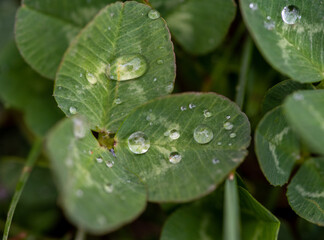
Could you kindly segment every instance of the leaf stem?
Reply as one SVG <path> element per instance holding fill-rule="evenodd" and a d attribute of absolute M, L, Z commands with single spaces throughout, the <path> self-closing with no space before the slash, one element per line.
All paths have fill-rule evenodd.
<path fill-rule="evenodd" d="M 239 240 L 240 238 L 240 220 L 239 205 L 238 188 L 236 180 L 235 174 L 234 172 L 230 174 L 225 183 L 224 210 L 224 227 L 223 231 L 224 231 L 223 239 L 226 240 Z"/>
<path fill-rule="evenodd" d="M 241 63 L 240 72 L 236 93 L 235 101 L 240 108 L 242 109 L 244 101 L 244 98 L 247 81 L 248 77 L 247 78 L 248 70 L 250 65 L 252 53 L 252 41 L 250 36 L 249 35 L 245 41 L 243 48 L 243 53 Z"/>
<path fill-rule="evenodd" d="M 41 151 L 42 147 L 42 140 L 38 137 L 33 144 L 32 148 L 28 156 L 27 160 L 23 169 L 22 170 L 20 177 L 16 186 L 15 192 L 11 201 L 8 212 L 4 230 L 3 240 L 7 240 L 8 238 L 11 224 L 15 210 L 25 185 L 30 175 L 32 169 Z"/>
<path fill-rule="evenodd" d="M 86 238 L 86 234 L 84 230 L 85 229 L 79 228 L 78 229 L 76 235 L 75 240 L 85 240 Z"/>

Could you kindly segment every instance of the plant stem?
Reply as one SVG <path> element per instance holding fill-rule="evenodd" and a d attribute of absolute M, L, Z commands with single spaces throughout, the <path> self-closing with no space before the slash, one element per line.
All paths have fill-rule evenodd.
<path fill-rule="evenodd" d="M 85 231 L 81 228 L 78 228 L 76 235 L 75 240 L 85 240 L 86 235 Z"/>
<path fill-rule="evenodd" d="M 244 43 L 243 52 L 241 63 L 240 73 L 237 87 L 236 91 L 237 90 L 236 94 L 235 101 L 240 108 L 242 109 L 244 101 L 245 89 L 246 89 L 247 79 L 248 70 L 250 65 L 252 53 L 252 41 L 250 37 L 248 36 Z"/>
<path fill-rule="evenodd" d="M 225 183 L 224 212 L 224 227 L 223 231 L 224 231 L 223 239 L 226 240 L 239 240 L 240 238 L 240 222 L 239 201 L 238 192 L 236 179 L 235 174 L 234 172 L 230 174 Z"/>
<path fill-rule="evenodd" d="M 32 148 L 29 154 L 26 162 L 16 186 L 15 192 L 11 201 L 8 212 L 4 230 L 3 240 L 7 240 L 8 238 L 11 224 L 14 213 L 22 192 L 27 181 L 30 175 L 32 169 L 41 151 L 42 147 L 42 140 L 38 138 L 37 138 L 33 144 Z"/>

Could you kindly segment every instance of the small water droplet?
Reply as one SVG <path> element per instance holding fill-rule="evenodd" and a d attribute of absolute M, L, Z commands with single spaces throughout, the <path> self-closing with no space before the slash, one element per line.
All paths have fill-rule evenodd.
<path fill-rule="evenodd" d="M 98 163 L 102 163 L 103 161 L 104 160 L 100 157 L 97 157 L 96 160 Z"/>
<path fill-rule="evenodd" d="M 218 146 L 222 145 L 222 142 L 218 142 L 217 145 L 220 145 Z"/>
<path fill-rule="evenodd" d="M 73 121 L 73 128 L 74 136 L 79 139 L 84 138 L 86 134 L 86 127 L 84 121 L 80 118 L 74 118 Z"/>
<path fill-rule="evenodd" d="M 177 152 L 171 152 L 169 156 L 169 159 L 170 163 L 176 164 L 180 162 L 182 158 L 181 154 L 180 154 Z"/>
<path fill-rule="evenodd" d="M 158 62 L 156 63 L 159 65 L 161 65 L 165 62 L 161 59 L 160 59 L 156 61 Z"/>
<path fill-rule="evenodd" d="M 211 117 L 212 115 L 212 113 L 208 110 L 207 109 L 203 111 L 204 117 L 207 118 Z"/>
<path fill-rule="evenodd" d="M 291 25 L 296 23 L 298 19 L 302 18 L 301 17 L 299 11 L 299 10 L 296 6 L 292 5 L 289 5 L 284 7 L 281 13 L 282 19 L 285 23 Z"/>
<path fill-rule="evenodd" d="M 170 129 L 169 137 L 173 140 L 175 140 L 179 138 L 180 136 L 180 134 L 178 130 L 174 129 L 172 129 L 171 131 Z"/>
<path fill-rule="evenodd" d="M 130 135 L 128 139 L 128 146 L 131 152 L 135 153 L 136 154 L 143 154 L 147 152 L 149 150 L 150 146 L 150 141 L 146 134 L 140 131 L 139 131 Z"/>
<path fill-rule="evenodd" d="M 188 109 L 184 106 L 182 106 L 180 107 L 181 111 L 184 111 Z"/>
<path fill-rule="evenodd" d="M 109 25 L 108 30 L 111 30 L 111 27 Z"/>
<path fill-rule="evenodd" d="M 189 106 L 190 109 L 192 109 L 196 107 L 196 105 L 192 103 L 190 103 Z"/>
<path fill-rule="evenodd" d="M 300 93 L 294 93 L 293 96 L 294 99 L 298 101 L 304 100 L 304 96 Z"/>
<path fill-rule="evenodd" d="M 149 11 L 148 16 L 150 19 L 154 20 L 159 18 L 160 17 L 160 13 L 157 11 L 152 9 L 152 10 Z"/>
<path fill-rule="evenodd" d="M 268 15 L 266 21 L 264 21 L 264 27 L 268 30 L 273 30 L 275 27 L 275 23 L 272 19 L 271 21 L 271 17 L 269 16 Z"/>
<path fill-rule="evenodd" d="M 205 125 L 200 125 L 196 127 L 194 131 L 194 139 L 197 143 L 202 144 L 206 144 L 210 142 L 213 138 L 213 133 L 212 129 Z"/>
<path fill-rule="evenodd" d="M 255 3 L 250 3 L 249 6 L 250 9 L 254 11 L 258 9 L 258 5 Z"/>
<path fill-rule="evenodd" d="M 212 159 L 212 163 L 214 164 L 218 164 L 220 162 L 217 158 L 213 158 L 215 159 Z"/>
<path fill-rule="evenodd" d="M 153 81 L 156 82 L 157 80 L 156 76 L 154 79 L 153 77 Z"/>
<path fill-rule="evenodd" d="M 87 73 L 86 76 L 87 79 L 90 84 L 96 84 L 97 82 L 97 78 L 91 73 Z"/>
<path fill-rule="evenodd" d="M 108 64 L 106 72 L 107 75 L 110 79 L 120 81 L 124 81 L 133 79 L 141 77 L 146 71 L 147 69 L 147 63 L 145 59 L 142 55 L 138 54 L 133 54 L 129 55 L 124 55 L 116 58 L 109 64 Z"/>
<path fill-rule="evenodd" d="M 120 98 L 117 98 L 114 100 L 114 104 L 118 105 L 122 103 L 121 99 Z"/>
<path fill-rule="evenodd" d="M 229 137 L 230 135 L 230 138 L 235 138 L 236 137 L 236 133 L 230 133 Z"/>
<path fill-rule="evenodd" d="M 170 84 L 165 87 L 166 91 L 167 92 L 171 92 L 173 89 L 173 83 Z"/>
<path fill-rule="evenodd" d="M 84 74 L 80 73 L 79 77 L 83 77 L 83 75 Z"/>
<path fill-rule="evenodd" d="M 227 118 L 225 119 L 229 119 L 228 120 L 232 117 L 229 115 L 225 117 Z"/>
<path fill-rule="evenodd" d="M 225 122 L 223 126 L 226 130 L 230 130 L 235 126 L 233 124 L 229 122 Z"/>
<path fill-rule="evenodd" d="M 57 88 L 60 90 L 63 88 L 60 86 Z"/>
<path fill-rule="evenodd" d="M 104 185 L 104 190 L 108 193 L 112 193 L 114 188 L 113 189 L 113 185 L 109 183 L 108 183 Z"/>
<path fill-rule="evenodd" d="M 108 168 L 112 168 L 114 164 L 114 161 L 108 161 L 107 160 L 106 165 Z"/>
<path fill-rule="evenodd" d="M 110 16 L 113 17 L 114 17 L 115 13 L 110 13 Z"/>
<path fill-rule="evenodd" d="M 72 114 L 76 114 L 77 113 L 77 109 L 75 107 L 71 106 L 69 109 L 69 112 Z"/>
<path fill-rule="evenodd" d="M 228 146 L 232 146 L 232 143 L 229 143 Z"/>

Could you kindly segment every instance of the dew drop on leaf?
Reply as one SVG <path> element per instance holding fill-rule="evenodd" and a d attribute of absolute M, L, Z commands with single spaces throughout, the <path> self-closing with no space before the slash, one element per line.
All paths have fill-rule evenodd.
<path fill-rule="evenodd" d="M 98 163 L 102 163 L 103 161 L 104 160 L 100 157 L 97 157 L 96 160 Z"/>
<path fill-rule="evenodd" d="M 114 188 L 113 189 L 113 185 L 109 183 L 108 183 L 104 185 L 104 190 L 108 193 L 112 193 Z"/>
<path fill-rule="evenodd" d="M 235 138 L 236 137 L 236 133 L 230 133 L 229 137 L 230 135 L 230 138 Z"/>
<path fill-rule="evenodd" d="M 212 115 L 212 113 L 208 110 L 207 109 L 203 111 L 204 117 L 207 118 L 211 117 Z"/>
<path fill-rule="evenodd" d="M 158 62 L 156 63 L 159 65 L 161 65 L 165 62 L 161 59 L 160 59 L 156 61 Z"/>
<path fill-rule="evenodd" d="M 133 54 L 131 55 L 126 55 L 120 56 L 116 58 L 109 64 L 108 64 L 106 73 L 108 78 L 113 79 L 111 80 L 124 81 L 129 80 L 141 77 L 146 71 L 147 69 L 147 63 L 145 59 L 142 55 L 138 54 Z"/>
<path fill-rule="evenodd" d="M 180 136 L 180 134 L 178 130 L 174 129 L 172 129 L 171 131 L 170 129 L 169 137 L 173 140 L 175 140 L 179 138 Z"/>
<path fill-rule="evenodd" d="M 182 158 L 181 154 L 180 154 L 177 152 L 171 152 L 169 156 L 169 159 L 170 163 L 176 164 L 180 162 Z"/>
<path fill-rule="evenodd" d="M 267 16 L 266 20 L 264 22 L 264 27 L 268 30 L 273 30 L 275 27 L 275 23 L 273 20 L 272 21 L 270 16 Z"/>
<path fill-rule="evenodd" d="M 150 10 L 148 14 L 148 17 L 153 20 L 158 19 L 160 17 L 160 13 L 158 11 L 154 10 Z"/>
<path fill-rule="evenodd" d="M 254 11 L 258 9 L 258 5 L 255 3 L 250 3 L 249 6 L 250 9 Z"/>
<path fill-rule="evenodd" d="M 69 112 L 72 114 L 76 114 L 77 113 L 77 109 L 75 107 L 71 106 L 69 109 Z"/>
<path fill-rule="evenodd" d="M 74 118 L 73 121 L 73 132 L 75 137 L 79 139 L 84 138 L 86 134 L 86 127 L 84 121 L 80 118 Z"/>
<path fill-rule="evenodd" d="M 212 163 L 214 164 L 218 164 L 220 162 L 217 158 L 213 158 L 215 159 L 212 159 Z"/>
<path fill-rule="evenodd" d="M 190 103 L 189 106 L 190 109 L 192 109 L 196 107 L 196 105 L 192 103 Z"/>
<path fill-rule="evenodd" d="M 230 130 L 235 126 L 233 124 L 229 122 L 225 122 L 223 126 L 225 130 Z"/>
<path fill-rule="evenodd" d="M 107 160 L 106 165 L 108 168 L 112 168 L 114 164 L 114 161 L 108 161 Z"/>
<path fill-rule="evenodd" d="M 120 98 L 117 98 L 114 100 L 114 104 L 118 105 L 122 103 L 121 99 Z"/>
<path fill-rule="evenodd" d="M 299 10 L 296 6 L 292 5 L 289 5 L 284 7 L 281 13 L 282 19 L 285 23 L 291 25 L 296 23 L 298 19 L 302 18 L 301 17 L 299 11 Z"/>
<path fill-rule="evenodd" d="M 135 153 L 136 154 L 143 154 L 147 152 L 149 150 L 150 146 L 150 141 L 146 134 L 140 131 L 139 131 L 130 135 L 128 139 L 128 146 L 131 152 Z"/>
<path fill-rule="evenodd" d="M 213 132 L 211 128 L 205 125 L 198 125 L 194 130 L 194 135 L 193 133 L 194 139 L 195 141 L 200 144 L 206 144 L 210 142 L 213 138 Z"/>
<path fill-rule="evenodd" d="M 184 106 L 182 106 L 180 107 L 181 111 L 184 111 L 188 109 Z"/>
<path fill-rule="evenodd" d="M 97 78 L 91 73 L 87 73 L 86 76 L 87 79 L 90 84 L 96 84 L 97 82 Z"/>

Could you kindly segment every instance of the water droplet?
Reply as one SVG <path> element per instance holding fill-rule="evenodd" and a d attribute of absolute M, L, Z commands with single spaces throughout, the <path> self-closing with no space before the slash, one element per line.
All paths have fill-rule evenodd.
<path fill-rule="evenodd" d="M 169 156 L 169 159 L 170 163 L 176 164 L 180 162 L 182 158 L 182 156 L 177 152 L 171 152 Z"/>
<path fill-rule="evenodd" d="M 235 138 L 236 137 L 236 133 L 230 133 L 229 137 L 230 135 L 230 138 Z"/>
<path fill-rule="evenodd" d="M 217 158 L 213 158 L 215 159 L 212 159 L 212 163 L 214 164 L 218 164 L 220 162 Z"/>
<path fill-rule="evenodd" d="M 76 196 L 78 197 L 82 197 L 83 195 L 83 191 L 80 189 L 79 188 L 76 192 Z"/>
<path fill-rule="evenodd" d="M 154 79 L 153 77 L 153 81 L 156 82 L 157 80 L 156 76 Z"/>
<path fill-rule="evenodd" d="M 69 109 L 69 112 L 72 114 L 76 114 L 77 113 L 77 109 L 75 107 L 71 106 Z"/>
<path fill-rule="evenodd" d="M 207 109 L 203 111 L 204 117 L 207 118 L 211 117 L 212 115 L 212 113 L 208 110 Z"/>
<path fill-rule="evenodd" d="M 281 13 L 282 19 L 285 23 L 291 25 L 296 23 L 298 19 L 302 18 L 301 17 L 299 11 L 299 10 L 296 6 L 292 5 L 289 5 L 284 7 Z"/>
<path fill-rule="evenodd" d="M 115 14 L 116 13 L 110 13 L 110 15 L 112 18 Z"/>
<path fill-rule="evenodd" d="M 97 78 L 91 73 L 87 73 L 86 76 L 87 79 L 90 84 L 96 84 L 97 82 Z"/>
<path fill-rule="evenodd" d="M 175 140 L 179 138 L 180 137 L 180 133 L 175 129 L 171 129 L 173 130 L 170 130 L 169 137 L 173 140 Z"/>
<path fill-rule="evenodd" d="M 218 146 L 222 145 L 222 142 L 218 142 L 217 145 L 220 145 Z"/>
<path fill-rule="evenodd" d="M 130 135 L 128 139 L 128 146 L 130 150 L 131 151 L 136 154 L 143 154 L 147 152 L 149 150 L 150 146 L 150 141 L 145 133 L 139 131 Z"/>
<path fill-rule="evenodd" d="M 232 143 L 229 143 L 228 146 L 232 146 Z"/>
<path fill-rule="evenodd" d="M 121 99 L 120 98 L 117 98 L 114 100 L 114 104 L 118 105 L 122 103 Z"/>
<path fill-rule="evenodd" d="M 192 109 L 196 107 L 196 105 L 192 103 L 190 103 L 189 106 L 190 109 Z"/>
<path fill-rule="evenodd" d="M 235 126 L 233 124 L 229 122 L 225 122 L 223 126 L 226 130 L 230 130 Z"/>
<path fill-rule="evenodd" d="M 165 62 L 161 59 L 160 59 L 156 61 L 158 62 L 156 63 L 159 65 L 161 65 Z"/>
<path fill-rule="evenodd" d="M 159 18 L 160 17 L 160 13 L 157 11 L 152 9 L 152 10 L 149 11 L 148 16 L 150 19 L 154 20 Z"/>
<path fill-rule="evenodd" d="M 73 121 L 73 128 L 74 136 L 79 139 L 84 138 L 86 134 L 86 127 L 84 121 L 80 118 L 74 118 Z"/>
<path fill-rule="evenodd" d="M 229 119 L 228 120 L 232 117 L 229 115 L 225 117 L 227 118 L 225 119 Z"/>
<path fill-rule="evenodd" d="M 275 23 L 272 19 L 271 21 L 271 17 L 269 16 L 268 15 L 266 21 L 264 21 L 264 27 L 268 30 L 273 30 L 275 27 Z"/>
<path fill-rule="evenodd" d="M 133 79 L 141 77 L 146 71 L 147 69 L 147 63 L 144 57 L 138 54 L 133 54 L 131 55 L 124 55 L 116 58 L 109 64 L 108 64 L 106 73 L 109 78 L 113 80 L 122 81 L 130 80 Z"/>
<path fill-rule="evenodd" d="M 107 167 L 112 168 L 114 164 L 114 161 L 107 161 L 106 164 Z"/>
<path fill-rule="evenodd" d="M 104 160 L 100 157 L 97 157 L 96 160 L 98 163 L 102 163 L 103 161 Z"/>
<path fill-rule="evenodd" d="M 188 109 L 184 106 L 182 106 L 180 107 L 181 111 L 184 111 Z"/>
<path fill-rule="evenodd" d="M 293 96 L 294 99 L 298 101 L 304 100 L 304 96 L 300 93 L 294 93 Z"/>
<path fill-rule="evenodd" d="M 108 182 L 105 186 L 104 184 L 104 190 L 108 193 L 112 193 L 114 188 L 113 189 L 113 185 L 109 183 Z"/>
<path fill-rule="evenodd" d="M 165 88 L 167 92 L 171 92 L 173 89 L 173 83 L 172 83 L 167 86 Z"/>
<path fill-rule="evenodd" d="M 109 25 L 108 30 L 111 30 L 111 27 Z"/>
<path fill-rule="evenodd" d="M 254 11 L 258 9 L 258 5 L 255 3 L 250 3 L 249 6 L 250 9 Z"/>
<path fill-rule="evenodd" d="M 205 125 L 199 125 L 199 126 L 195 128 L 194 133 L 194 139 L 197 143 L 202 144 L 206 144 L 210 142 L 213 138 L 213 133 L 212 129 Z"/>
<path fill-rule="evenodd" d="M 80 73 L 79 77 L 83 77 L 83 75 L 84 74 Z"/>

